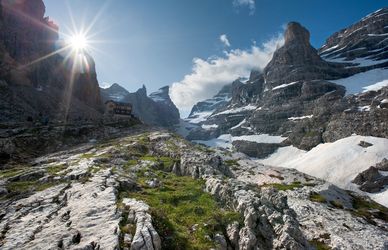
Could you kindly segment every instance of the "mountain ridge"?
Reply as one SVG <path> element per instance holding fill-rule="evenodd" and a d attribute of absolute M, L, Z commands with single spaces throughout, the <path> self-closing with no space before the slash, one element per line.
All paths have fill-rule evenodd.
<path fill-rule="evenodd" d="M 161 88 L 157 91 L 147 95 L 147 90 L 144 85 L 135 92 L 131 93 L 117 83 L 116 83 L 107 88 L 100 88 L 104 102 L 111 100 L 123 102 L 130 102 L 133 106 L 133 114 L 138 117 L 145 123 L 151 125 L 173 128 L 179 123 L 180 116 L 179 111 L 169 97 L 169 87 L 167 86 Z"/>

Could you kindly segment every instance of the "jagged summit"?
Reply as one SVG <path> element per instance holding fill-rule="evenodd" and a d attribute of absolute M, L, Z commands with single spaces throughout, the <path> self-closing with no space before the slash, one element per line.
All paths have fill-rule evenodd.
<path fill-rule="evenodd" d="M 292 22 L 288 23 L 287 28 L 285 32 L 285 45 L 289 45 L 288 44 L 297 42 L 305 45 L 309 45 L 310 43 L 310 34 L 308 30 L 299 23 L 297 22 Z"/>
<path fill-rule="evenodd" d="M 150 94 L 149 97 L 155 101 L 156 102 L 165 102 L 169 100 L 170 100 L 169 91 L 169 86 L 164 86 L 157 91 Z"/>
<path fill-rule="evenodd" d="M 296 22 L 290 22 L 288 25 L 284 35 L 285 37 L 285 44 L 275 52 L 272 59 L 264 70 L 264 78 L 266 83 L 268 83 L 268 88 L 270 89 L 282 84 L 302 80 L 329 79 L 334 75 L 335 70 L 330 67 L 330 65 L 319 56 L 317 50 L 310 45 L 310 34 L 308 30 L 300 24 Z"/>

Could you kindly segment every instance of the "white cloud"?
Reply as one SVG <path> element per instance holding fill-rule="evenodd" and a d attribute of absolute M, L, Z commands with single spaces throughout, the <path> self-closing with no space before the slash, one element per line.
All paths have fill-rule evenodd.
<path fill-rule="evenodd" d="M 250 11 L 250 14 L 253 15 L 255 11 L 255 0 L 234 0 L 233 3 L 234 6 L 237 7 L 248 7 Z"/>
<path fill-rule="evenodd" d="M 225 46 L 230 47 L 231 45 L 229 41 L 229 39 L 228 39 L 226 34 L 222 34 L 219 39 L 220 39 L 220 40 Z"/>
<path fill-rule="evenodd" d="M 283 43 L 283 37 L 280 33 L 279 35 L 270 40 L 259 47 L 253 44 L 251 48 L 247 50 L 236 49 L 225 53 L 223 57 L 211 57 L 206 60 L 198 58 L 193 59 L 193 65 L 192 72 L 184 76 L 182 81 L 173 83 L 170 89 L 170 95 L 173 101 L 182 112 L 186 112 L 197 102 L 214 96 L 223 86 L 232 82 L 239 77 L 248 77 L 252 69 L 263 69 L 271 59 L 274 51 Z"/>

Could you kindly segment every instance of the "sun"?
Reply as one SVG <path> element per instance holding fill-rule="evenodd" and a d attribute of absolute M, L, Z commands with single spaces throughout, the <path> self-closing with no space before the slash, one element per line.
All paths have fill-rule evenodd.
<path fill-rule="evenodd" d="M 69 45 L 73 50 L 78 51 L 84 50 L 87 49 L 89 43 L 87 38 L 85 35 L 81 34 L 75 34 L 70 37 L 68 41 Z"/>

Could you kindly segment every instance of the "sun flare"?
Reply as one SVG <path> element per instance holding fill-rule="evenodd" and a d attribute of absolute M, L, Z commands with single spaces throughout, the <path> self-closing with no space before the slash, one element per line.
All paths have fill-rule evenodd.
<path fill-rule="evenodd" d="M 68 41 L 68 42 L 72 49 L 77 51 L 86 49 L 88 46 L 88 40 L 85 35 L 81 34 L 77 34 L 72 36 L 71 36 Z"/>

